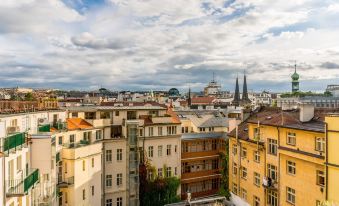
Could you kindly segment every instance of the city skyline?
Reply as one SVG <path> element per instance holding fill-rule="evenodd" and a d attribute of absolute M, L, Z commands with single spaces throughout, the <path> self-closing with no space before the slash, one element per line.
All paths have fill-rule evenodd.
<path fill-rule="evenodd" d="M 277 1 L 273 4 L 267 1 L 185 1 L 185 5 L 176 1 L 147 1 L 149 2 L 114 0 L 50 1 L 23 0 L 14 2 L 9 0 L 0 2 L 0 22 L 2 26 L 0 33 L 0 48 L 1 87 L 35 87 L 67 89 L 96 89 L 101 86 L 113 90 L 150 90 L 176 88 L 185 92 L 189 84 L 193 91 L 200 91 L 212 78 L 212 73 L 215 72 L 217 81 L 222 85 L 223 90 L 234 91 L 236 76 L 246 70 L 249 90 L 257 91 L 268 90 L 274 92 L 291 91 L 291 75 L 294 71 L 294 61 L 297 61 L 297 69 L 300 76 L 300 90 L 323 92 L 328 84 L 337 84 L 339 77 L 339 57 L 338 22 L 330 21 L 339 17 L 339 4 L 334 1 Z"/>

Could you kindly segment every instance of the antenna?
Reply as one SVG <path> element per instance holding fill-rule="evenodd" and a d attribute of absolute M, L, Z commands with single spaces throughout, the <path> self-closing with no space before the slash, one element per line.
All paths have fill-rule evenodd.
<path fill-rule="evenodd" d="M 295 68 L 295 74 L 296 72 L 296 59 L 295 62 L 295 66 L 294 64 Z"/>

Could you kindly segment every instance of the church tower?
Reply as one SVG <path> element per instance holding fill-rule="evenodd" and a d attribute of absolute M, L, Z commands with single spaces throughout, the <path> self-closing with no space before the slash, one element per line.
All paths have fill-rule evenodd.
<path fill-rule="evenodd" d="M 292 93 L 294 92 L 298 92 L 299 90 L 299 76 L 297 72 L 296 71 L 296 63 L 295 65 L 295 72 L 291 75 L 292 83 Z"/>
<path fill-rule="evenodd" d="M 247 87 L 246 74 L 244 74 L 244 79 L 243 88 L 242 99 L 242 103 L 245 104 L 250 102 L 248 95 Z"/>
<path fill-rule="evenodd" d="M 238 81 L 238 76 L 236 79 L 236 85 L 235 89 L 234 98 L 232 103 L 234 104 L 232 105 L 239 106 L 240 102 L 239 86 Z"/>

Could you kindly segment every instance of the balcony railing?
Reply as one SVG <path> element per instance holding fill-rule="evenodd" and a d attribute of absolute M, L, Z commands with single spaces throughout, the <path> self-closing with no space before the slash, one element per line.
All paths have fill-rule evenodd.
<path fill-rule="evenodd" d="M 7 185 L 8 190 L 7 188 L 6 196 L 10 197 L 13 196 L 23 196 L 28 193 L 28 192 L 35 184 L 39 182 L 39 170 L 37 169 L 33 169 L 27 176 L 24 180 L 20 179 L 16 180 L 8 180 Z"/>
<path fill-rule="evenodd" d="M 74 176 L 66 178 L 61 176 L 60 174 L 58 177 L 58 184 L 57 184 L 59 188 L 64 188 L 70 186 L 74 184 Z"/>
<path fill-rule="evenodd" d="M 90 141 L 86 140 L 79 140 L 81 141 L 74 143 L 76 142 L 72 143 L 67 143 L 63 144 L 63 147 L 68 148 L 66 149 L 77 148 L 89 145 L 91 144 Z"/>
<path fill-rule="evenodd" d="M 59 130 L 63 130 L 67 129 L 67 122 L 57 122 L 52 125 L 55 129 Z"/>
<path fill-rule="evenodd" d="M 44 125 L 40 125 L 38 128 L 38 132 L 50 132 L 51 127 L 50 124 L 46 124 Z"/>
<path fill-rule="evenodd" d="M 266 189 L 271 190 L 277 190 L 278 188 L 277 183 L 276 181 L 271 179 L 267 177 L 264 177 L 262 186 Z"/>
<path fill-rule="evenodd" d="M 4 139 L 2 144 L 2 146 L 0 141 L 0 148 L 1 152 L 5 152 L 9 153 L 10 150 L 15 149 L 13 150 L 21 149 L 26 142 L 25 139 L 25 133 L 18 133 L 10 135 L 5 138 Z"/>

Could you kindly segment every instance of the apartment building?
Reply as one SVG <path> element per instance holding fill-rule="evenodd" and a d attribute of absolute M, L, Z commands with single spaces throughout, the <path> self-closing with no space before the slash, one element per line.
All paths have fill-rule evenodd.
<path fill-rule="evenodd" d="M 203 197 L 217 194 L 219 190 L 221 182 L 221 162 L 222 154 L 227 153 L 225 145 L 227 140 L 228 123 L 228 119 L 226 115 L 218 111 L 206 111 L 202 112 L 196 111 L 192 112 L 184 111 L 177 111 L 178 115 L 182 124 L 181 153 L 181 199 L 187 199 L 187 193 L 191 193 L 191 197 L 194 198 Z"/>
<path fill-rule="evenodd" d="M 41 121 L 55 122 L 60 118 L 65 118 L 65 112 L 57 110 L 53 111 L 33 112 L 27 113 L 0 114 L 0 121 L 0 177 L 1 186 L 0 205 L 8 206 L 21 205 L 35 205 L 42 202 L 40 186 L 41 174 L 39 169 L 34 164 L 32 159 L 31 140 L 31 135 L 37 133 L 41 127 Z"/>
<path fill-rule="evenodd" d="M 229 134 L 229 187 L 232 193 L 232 199 L 236 204 L 249 205 L 269 205 L 273 206 L 294 205 L 319 205 L 326 199 L 325 190 L 326 185 L 325 176 L 326 172 L 324 163 L 325 161 L 326 141 L 324 117 L 334 111 L 326 110 L 314 110 L 314 106 L 309 104 L 301 104 L 297 110 L 292 110 L 284 111 L 278 108 L 265 108 L 249 117 L 246 122 L 243 123 Z M 335 128 L 331 123 L 332 129 Z"/>
<path fill-rule="evenodd" d="M 181 147 L 180 143 L 181 133 L 181 126 L 180 122 L 176 117 L 166 106 L 153 102 L 120 102 L 110 103 L 108 102 L 101 106 L 92 106 L 72 107 L 68 108 L 69 114 L 69 118 L 82 118 L 91 124 L 97 129 L 102 129 L 103 147 L 103 179 L 103 191 L 102 204 L 107 206 L 118 205 L 116 206 L 133 205 L 138 205 L 139 193 L 139 179 L 138 168 L 141 157 L 146 159 L 153 169 L 148 171 L 148 177 L 152 179 L 158 176 L 176 176 L 180 177 L 181 166 L 180 161 L 180 155 Z"/>

